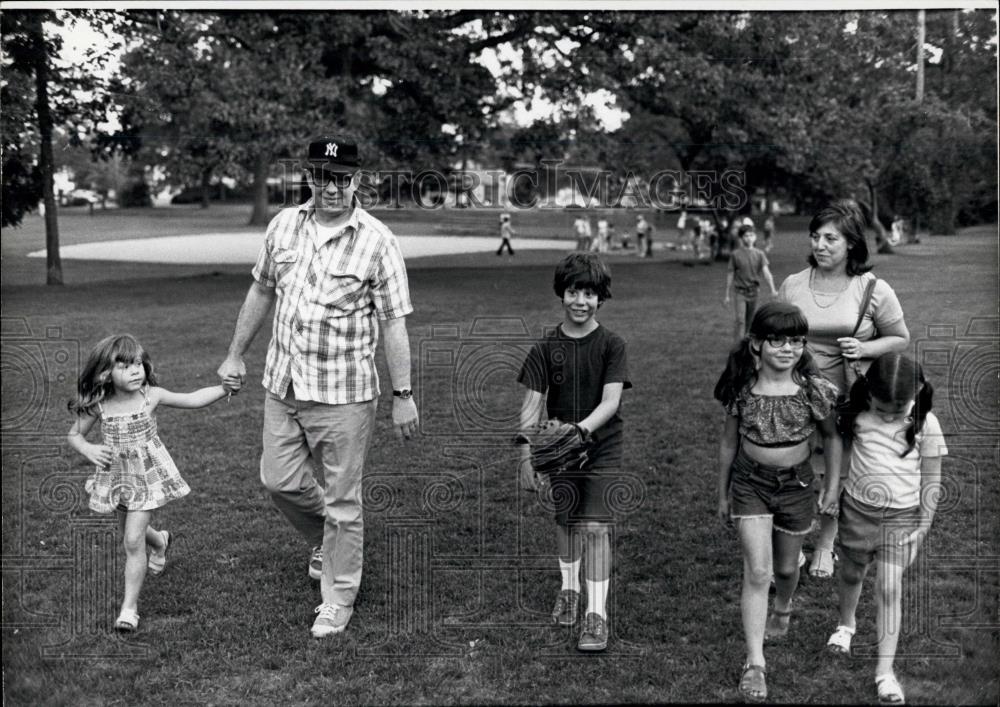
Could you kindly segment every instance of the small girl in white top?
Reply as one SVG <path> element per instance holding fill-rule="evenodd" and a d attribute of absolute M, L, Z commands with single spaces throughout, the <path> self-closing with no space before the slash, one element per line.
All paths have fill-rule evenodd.
<path fill-rule="evenodd" d="M 878 655 L 875 683 L 880 704 L 904 704 L 904 694 L 892 670 L 901 619 L 902 575 L 915 557 L 931 525 L 940 496 L 941 458 L 948 453 L 938 420 L 931 410 L 933 390 L 918 363 L 899 353 L 886 353 L 875 360 L 865 375 L 859 378 L 850 391 L 849 413 L 841 417 L 842 432 L 852 445 L 847 482 L 841 495 L 839 553 L 843 561 L 839 582 L 840 624 L 827 643 L 833 652 L 848 654 L 856 626 L 855 615 L 866 571 L 874 560 L 877 566 L 876 602 L 877 612 Z"/>

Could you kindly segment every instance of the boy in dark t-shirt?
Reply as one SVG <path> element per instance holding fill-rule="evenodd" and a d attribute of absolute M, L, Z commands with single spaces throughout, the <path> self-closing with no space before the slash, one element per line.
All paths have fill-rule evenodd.
<path fill-rule="evenodd" d="M 533 346 L 523 365 L 518 379 L 527 389 L 521 411 L 521 429 L 527 431 L 541 420 L 543 400 L 548 418 L 577 424 L 585 437 L 589 437 L 593 445 L 588 459 L 581 468 L 551 475 L 551 496 L 556 502 L 556 529 L 562 585 L 552 613 L 553 622 L 566 627 L 576 624 L 581 592 L 579 577 L 582 558 L 587 555 L 587 605 L 577 649 L 584 651 L 600 651 L 606 649 L 608 632 L 606 603 L 612 561 L 609 533 L 612 519 L 605 492 L 618 476 L 622 464 L 623 424 L 619 412 L 622 389 L 632 387 L 628 374 L 625 341 L 598 323 L 595 317 L 600 306 L 610 297 L 610 271 L 594 253 L 572 253 L 562 260 L 555 270 L 554 289 L 562 304 L 564 319 L 554 332 Z M 536 481 L 528 446 L 523 444 L 521 470 L 523 484 L 534 489 Z"/>
<path fill-rule="evenodd" d="M 734 341 L 739 342 L 748 330 L 756 309 L 760 280 L 764 279 L 770 288 L 772 296 L 777 295 L 767 257 L 763 252 L 755 248 L 756 234 L 753 225 L 744 224 L 739 229 L 739 239 L 742 246 L 732 252 L 728 265 L 724 304 L 729 305 L 731 300 L 731 290 L 735 289 L 733 300 Z"/>

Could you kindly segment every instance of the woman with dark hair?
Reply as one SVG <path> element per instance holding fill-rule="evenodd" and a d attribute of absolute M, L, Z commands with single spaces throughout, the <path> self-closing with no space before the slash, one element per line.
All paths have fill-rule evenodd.
<path fill-rule="evenodd" d="M 904 351 L 909 343 L 909 334 L 898 298 L 890 285 L 872 274 L 865 234 L 866 221 L 857 203 L 841 199 L 826 206 L 814 216 L 809 225 L 811 253 L 808 259 L 810 267 L 786 278 L 779 289 L 778 300 L 799 306 L 809 323 L 808 348 L 821 374 L 835 384 L 842 395 L 846 394 L 856 375 L 866 370 L 871 361 L 886 353 Z M 821 516 L 819 534 L 809 571 L 810 575 L 824 578 L 832 576 L 834 568 L 833 544 L 837 529 L 836 517 Z"/>

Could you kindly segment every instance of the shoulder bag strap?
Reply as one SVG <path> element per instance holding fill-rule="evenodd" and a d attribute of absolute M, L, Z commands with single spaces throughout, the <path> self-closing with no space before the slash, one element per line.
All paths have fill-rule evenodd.
<path fill-rule="evenodd" d="M 860 327 L 872 298 L 873 291 L 877 283 L 878 279 L 874 277 L 868 283 L 865 290 L 860 307 L 858 317 L 850 337 L 854 337 L 857 333 Z"/>

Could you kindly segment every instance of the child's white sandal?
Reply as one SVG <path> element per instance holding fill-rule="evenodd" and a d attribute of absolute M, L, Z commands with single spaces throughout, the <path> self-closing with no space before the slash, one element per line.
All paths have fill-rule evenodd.
<path fill-rule="evenodd" d="M 850 652 L 852 638 L 855 633 L 855 629 L 844 625 L 838 625 L 835 631 L 830 637 L 826 645 L 830 651 L 841 654 L 849 654 Z"/>
<path fill-rule="evenodd" d="M 893 673 L 887 673 L 882 675 L 876 676 L 875 680 L 877 691 L 878 701 L 880 705 L 901 705 L 905 704 L 905 698 L 901 686 Z"/>
<path fill-rule="evenodd" d="M 139 619 L 138 613 L 132 610 L 122 609 L 114 625 L 115 630 L 124 633 L 131 633 L 136 631 L 138 627 Z"/>

